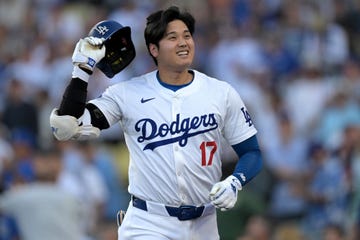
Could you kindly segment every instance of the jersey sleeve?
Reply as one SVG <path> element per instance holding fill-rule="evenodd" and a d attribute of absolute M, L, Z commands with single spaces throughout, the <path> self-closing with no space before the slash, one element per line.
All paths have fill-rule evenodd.
<path fill-rule="evenodd" d="M 237 144 L 249 138 L 257 133 L 257 131 L 251 118 L 250 114 L 247 109 L 239 94 L 237 93 L 235 89 L 230 86 L 229 89 L 226 101 L 226 112 L 224 120 L 224 131 L 223 129 L 225 139 L 232 145 Z"/>
<path fill-rule="evenodd" d="M 123 96 L 123 88 L 118 85 L 113 85 L 106 89 L 103 94 L 99 97 L 95 99 L 89 101 L 89 103 L 91 103 L 97 106 L 104 115 L 110 126 L 114 125 L 116 123 L 121 119 L 122 115 L 122 111 L 121 107 L 124 100 L 120 97 Z"/>

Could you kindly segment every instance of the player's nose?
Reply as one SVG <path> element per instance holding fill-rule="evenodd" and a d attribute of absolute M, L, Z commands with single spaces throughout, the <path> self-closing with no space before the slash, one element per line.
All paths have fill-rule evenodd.
<path fill-rule="evenodd" d="M 186 47 L 187 46 L 187 42 L 186 41 L 184 38 L 179 38 L 178 46 L 181 47 Z"/>

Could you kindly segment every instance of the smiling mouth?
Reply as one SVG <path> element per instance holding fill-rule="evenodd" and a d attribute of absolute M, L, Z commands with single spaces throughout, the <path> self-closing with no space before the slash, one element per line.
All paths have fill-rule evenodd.
<path fill-rule="evenodd" d="M 188 56 L 189 55 L 189 51 L 187 50 L 181 50 L 183 51 L 178 51 L 177 54 L 179 56 Z"/>

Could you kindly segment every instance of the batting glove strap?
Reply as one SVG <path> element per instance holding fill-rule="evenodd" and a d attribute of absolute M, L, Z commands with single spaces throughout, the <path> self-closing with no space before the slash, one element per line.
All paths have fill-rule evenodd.
<path fill-rule="evenodd" d="M 78 78 L 86 82 L 88 82 L 88 80 L 90 76 L 93 73 L 85 70 L 77 65 L 75 65 L 72 72 L 72 78 Z"/>
<path fill-rule="evenodd" d="M 237 200 L 238 191 L 242 189 L 242 186 L 240 181 L 235 176 L 231 175 L 224 180 L 215 184 L 214 185 L 211 190 L 209 196 L 211 203 L 222 211 L 225 211 L 230 209 L 233 208 Z"/>

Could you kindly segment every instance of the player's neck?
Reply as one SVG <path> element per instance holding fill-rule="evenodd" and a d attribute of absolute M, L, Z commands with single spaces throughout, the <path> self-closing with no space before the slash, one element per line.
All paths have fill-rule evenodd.
<path fill-rule="evenodd" d="M 183 85 L 187 84 L 191 82 L 193 78 L 193 74 L 187 69 L 181 72 L 167 71 L 163 71 L 159 70 L 158 74 L 161 81 L 167 84 L 174 85 Z"/>

